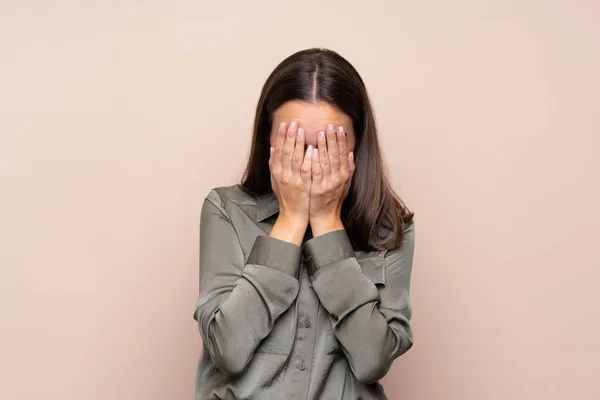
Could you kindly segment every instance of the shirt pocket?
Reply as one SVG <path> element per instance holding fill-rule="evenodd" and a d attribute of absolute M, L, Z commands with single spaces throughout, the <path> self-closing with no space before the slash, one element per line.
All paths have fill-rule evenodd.
<path fill-rule="evenodd" d="M 386 283 L 385 265 L 385 261 L 383 257 L 369 257 L 367 258 L 357 259 L 358 262 L 364 275 L 368 277 L 377 287 L 384 287 Z"/>

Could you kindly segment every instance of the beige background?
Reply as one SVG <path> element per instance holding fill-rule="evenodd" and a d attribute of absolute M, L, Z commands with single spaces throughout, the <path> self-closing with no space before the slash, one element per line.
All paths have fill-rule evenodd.
<path fill-rule="evenodd" d="M 600 120 L 600 6 L 595 1 L 450 1 L 296 2 L 262 1 L 226 3 L 195 1 L 0 1 L 0 399 L 133 400 L 191 399 L 200 343 L 192 312 L 197 293 L 198 225 L 202 199 L 213 186 L 232 184 L 240 175 L 247 156 L 254 108 L 265 77 L 280 60 L 296 50 L 316 46 L 333 48 L 353 62 L 366 81 L 375 105 L 381 136 L 393 182 L 417 216 L 417 248 L 413 286 L 415 347 L 397 362 L 383 383 L 392 399 L 419 400 L 600 399 L 600 321 L 598 231 L 600 227 Z"/>

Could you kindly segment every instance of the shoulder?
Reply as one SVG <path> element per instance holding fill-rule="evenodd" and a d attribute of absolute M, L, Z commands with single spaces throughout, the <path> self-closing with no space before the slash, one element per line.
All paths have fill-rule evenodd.
<path fill-rule="evenodd" d="M 412 219 L 409 223 L 404 224 L 404 240 L 405 244 L 407 242 L 414 243 L 415 237 L 414 219 L 413 221 Z"/>
<path fill-rule="evenodd" d="M 256 204 L 256 197 L 253 195 L 243 190 L 239 184 L 233 184 L 235 185 L 213 187 L 204 198 L 211 202 L 216 206 L 220 208 L 227 208 L 227 205 L 231 203 L 238 205 L 247 205 Z"/>

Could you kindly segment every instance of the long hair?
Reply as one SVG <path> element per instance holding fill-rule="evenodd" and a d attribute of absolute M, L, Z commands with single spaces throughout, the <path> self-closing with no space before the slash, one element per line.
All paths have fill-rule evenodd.
<path fill-rule="evenodd" d="M 272 129 L 273 113 L 287 101 L 326 102 L 351 117 L 355 136 L 354 156 L 356 167 L 349 192 L 342 206 L 342 222 L 355 249 L 367 251 L 392 249 L 401 245 L 405 226 L 412 221 L 413 215 L 392 188 L 387 176 L 379 144 L 373 109 L 364 82 L 355 68 L 339 54 L 331 50 L 314 48 L 300 51 L 286 58 L 272 72 L 265 82 L 257 105 L 254 123 L 252 145 L 248 162 L 241 181 L 241 188 L 253 194 L 263 194 L 272 190 L 268 163 L 269 157 L 269 137 Z M 370 241 L 372 233 L 386 241 Z M 388 232 L 382 237 L 382 228 Z"/>

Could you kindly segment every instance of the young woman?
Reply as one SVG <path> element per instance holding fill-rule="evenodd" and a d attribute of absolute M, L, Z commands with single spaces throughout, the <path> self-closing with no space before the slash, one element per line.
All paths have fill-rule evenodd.
<path fill-rule="evenodd" d="M 196 376 L 196 400 L 275 399 L 330 400 L 387 399 L 378 381 L 387 373 L 394 359 L 407 351 L 413 343 L 410 321 L 409 289 L 414 247 L 412 215 L 393 191 L 385 174 L 372 108 L 363 81 L 353 66 L 336 52 L 320 49 L 309 49 L 293 54 L 278 65 L 266 81 L 257 106 L 250 157 L 241 184 L 211 189 L 204 201 L 201 214 L 200 265 L 200 292 L 194 315 L 203 340 L 203 349 Z"/>

